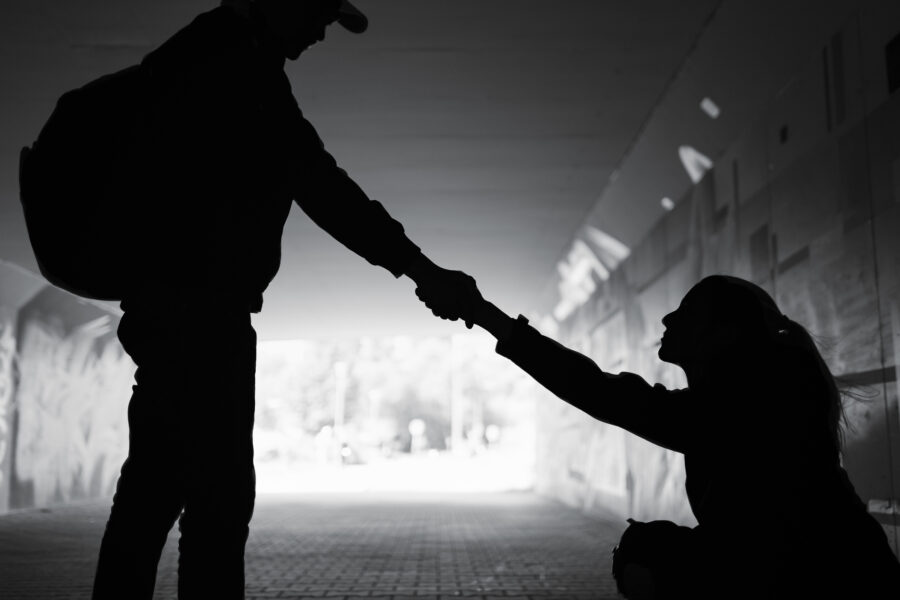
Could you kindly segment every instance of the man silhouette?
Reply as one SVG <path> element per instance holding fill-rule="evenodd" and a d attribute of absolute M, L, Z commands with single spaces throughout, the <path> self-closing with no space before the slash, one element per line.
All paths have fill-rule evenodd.
<path fill-rule="evenodd" d="M 252 438 L 256 339 L 249 315 L 262 309 L 262 293 L 279 268 L 282 229 L 293 200 L 324 230 L 373 264 L 415 280 L 419 295 L 449 313 L 470 277 L 440 268 L 424 256 L 378 202 L 369 199 L 325 150 L 313 127 L 300 112 L 283 69 L 285 59 L 294 59 L 325 36 L 326 29 L 335 21 L 356 34 L 366 30 L 367 18 L 346 0 L 231 0 L 200 16 L 144 59 L 141 65 L 148 81 L 147 124 L 134 158 L 141 176 L 129 193 L 144 214 L 130 234 L 136 265 L 123 301 L 119 338 L 139 368 L 128 412 L 130 432 L 129 455 L 123 466 L 100 551 L 93 593 L 94 599 L 152 598 L 158 560 L 169 531 L 180 515 L 179 598 L 244 598 L 244 548 L 255 499 Z"/>

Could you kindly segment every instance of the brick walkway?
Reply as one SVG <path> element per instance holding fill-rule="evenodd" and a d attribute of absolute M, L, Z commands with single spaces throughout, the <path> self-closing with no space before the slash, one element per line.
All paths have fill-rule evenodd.
<path fill-rule="evenodd" d="M 617 599 L 610 573 L 610 550 L 626 524 L 588 518 L 562 505 L 526 493 L 461 496 L 313 495 L 288 498 L 266 497 L 258 502 L 247 550 L 247 598 L 411 599 L 466 598 L 497 599 Z M 89 599 L 94 563 L 108 508 L 106 503 L 91 503 L 44 511 L 24 511 L 0 517 L 0 599 L 34 598 Z M 161 560 L 156 599 L 175 598 L 175 536 L 173 532 Z"/>

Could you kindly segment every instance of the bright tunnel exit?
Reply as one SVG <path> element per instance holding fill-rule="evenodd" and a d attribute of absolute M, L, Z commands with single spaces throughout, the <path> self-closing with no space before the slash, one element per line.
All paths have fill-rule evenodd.
<path fill-rule="evenodd" d="M 474 333 L 441 337 L 386 337 L 341 341 L 301 340 L 261 342 L 258 347 L 256 418 L 254 440 L 258 492 L 271 493 L 400 491 L 405 492 L 475 492 L 531 489 L 534 481 L 536 384 L 509 361 L 494 352 L 494 339 Z"/>

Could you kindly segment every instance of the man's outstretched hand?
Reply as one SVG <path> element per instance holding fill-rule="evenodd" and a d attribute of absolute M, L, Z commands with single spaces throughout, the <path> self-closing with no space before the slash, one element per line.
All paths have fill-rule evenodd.
<path fill-rule="evenodd" d="M 438 317 L 454 321 L 461 318 L 468 328 L 472 328 L 474 321 L 474 314 L 483 299 L 473 278 L 464 272 L 450 270 L 439 267 L 422 255 L 407 271 L 407 275 L 417 283 L 416 296 Z"/>

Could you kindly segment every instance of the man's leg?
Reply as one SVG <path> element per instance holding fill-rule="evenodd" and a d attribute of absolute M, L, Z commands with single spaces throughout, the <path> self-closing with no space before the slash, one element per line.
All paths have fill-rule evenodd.
<path fill-rule="evenodd" d="M 144 321 L 136 316 L 126 314 L 120 326 L 120 340 L 139 365 L 133 394 L 128 409 L 130 438 L 129 454 L 120 474 L 111 512 L 101 546 L 93 592 L 93 600 L 120 599 L 126 598 L 140 600 L 152 598 L 159 558 L 168 533 L 182 509 L 184 500 L 182 467 L 183 459 L 181 424 L 178 417 L 177 377 L 173 377 L 172 348 L 165 348 L 164 338 L 152 334 Z"/>
<path fill-rule="evenodd" d="M 188 463 L 185 507 L 180 523 L 179 599 L 184 600 L 215 598 L 219 600 L 242 599 L 244 595 L 244 550 L 254 505 L 255 489 L 252 440 L 256 339 L 247 313 L 233 313 L 211 309 L 196 322 L 192 336 L 197 349 L 195 367 L 199 376 L 191 379 L 186 388 L 188 408 L 187 417 Z"/>

